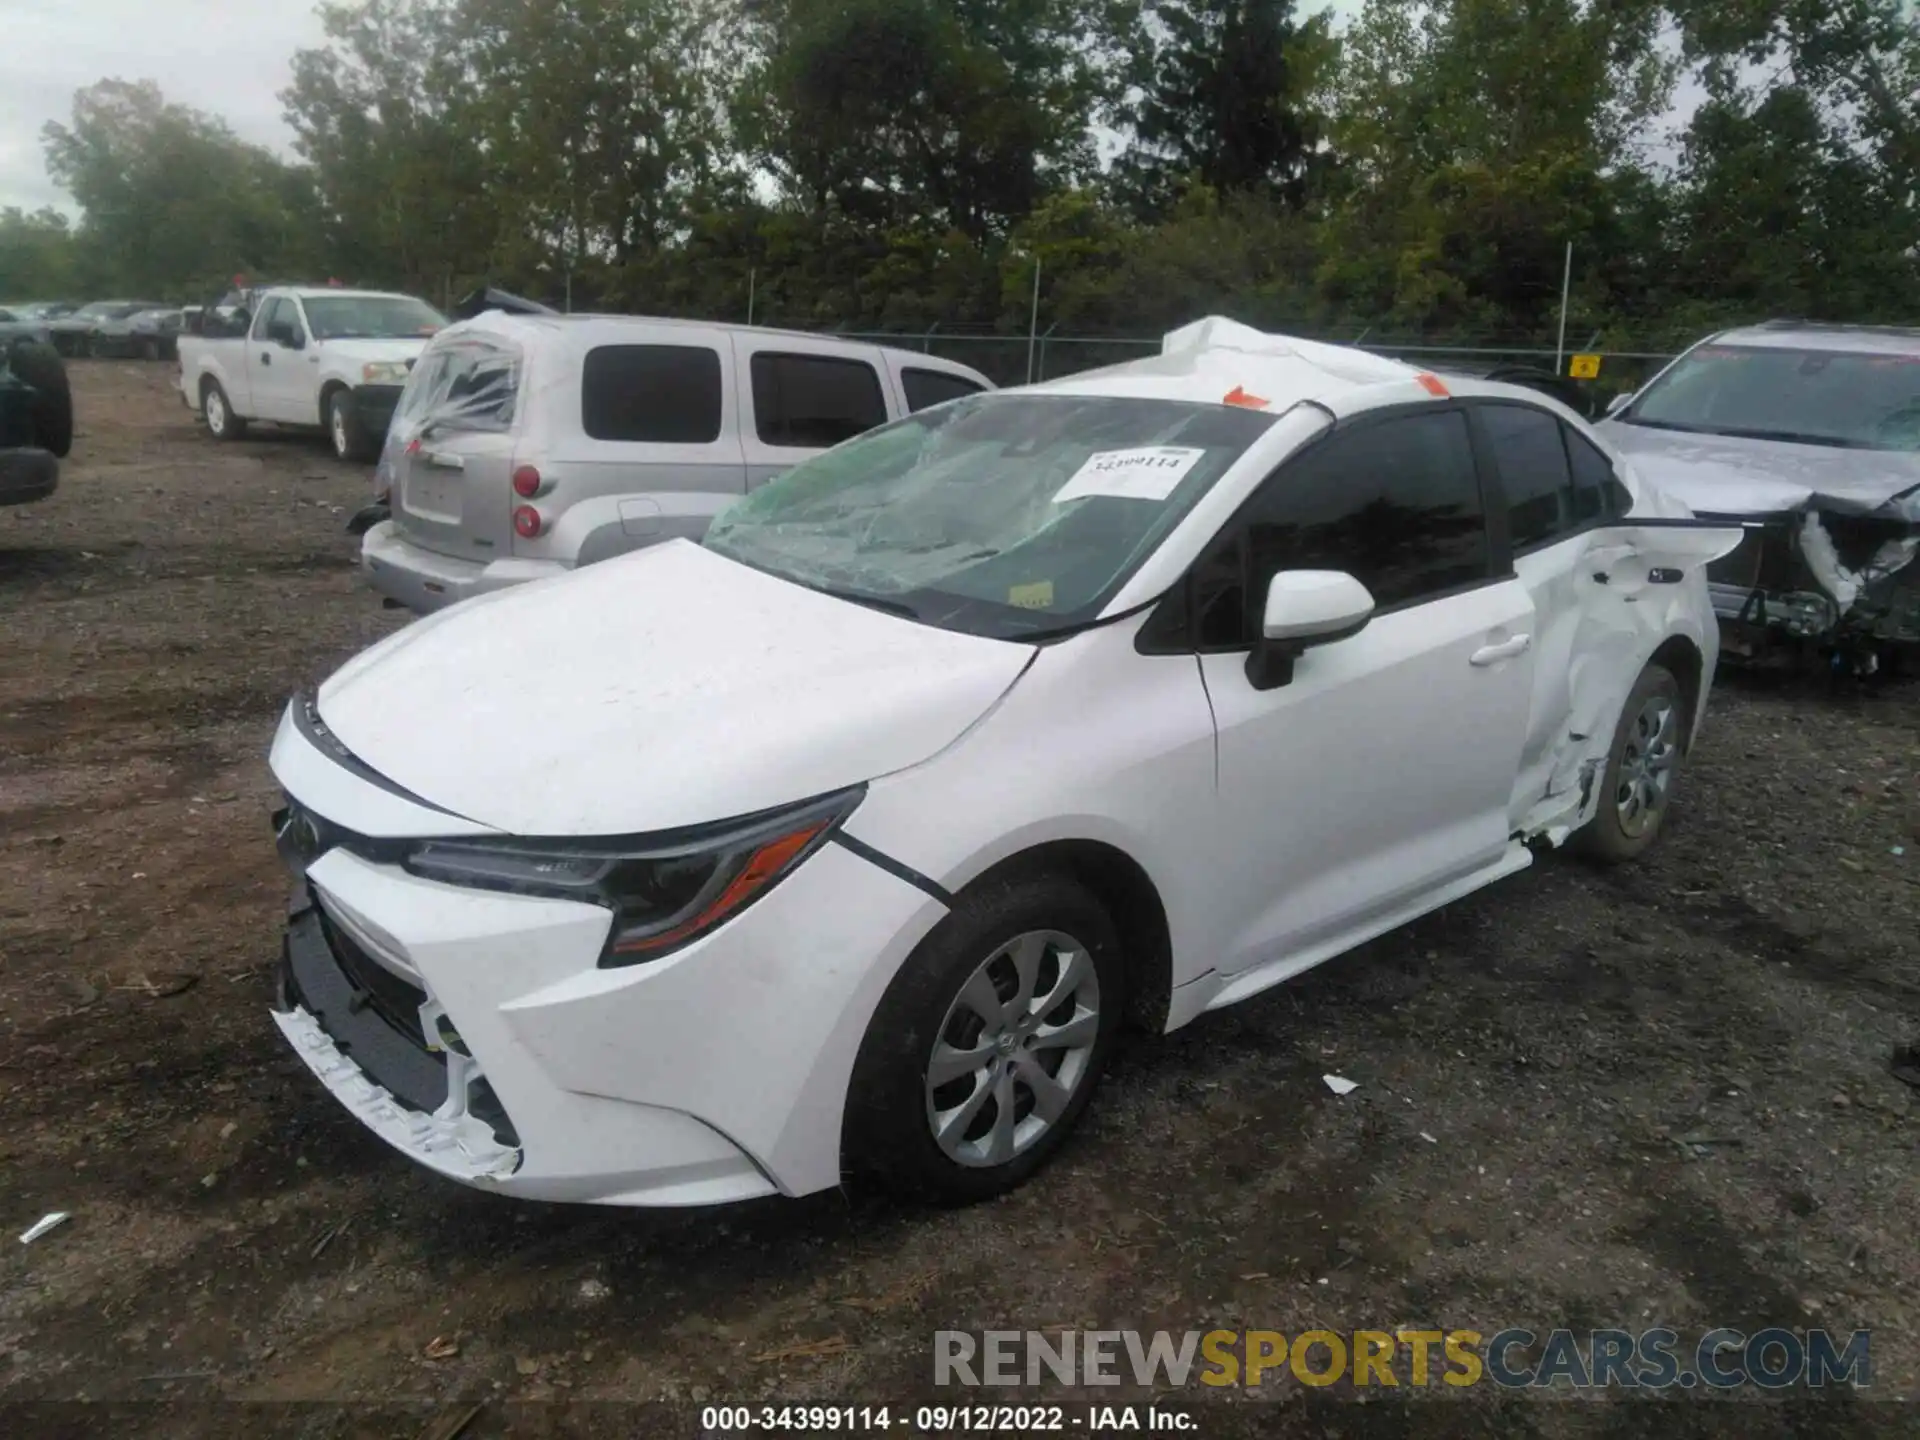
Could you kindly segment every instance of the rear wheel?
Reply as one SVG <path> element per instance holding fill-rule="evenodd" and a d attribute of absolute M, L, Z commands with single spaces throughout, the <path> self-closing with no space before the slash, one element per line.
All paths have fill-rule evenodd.
<path fill-rule="evenodd" d="M 1591 857 L 1604 863 L 1622 863 L 1636 858 L 1653 845 L 1664 826 L 1684 746 L 1687 723 L 1683 691 L 1673 674 L 1656 663 L 1642 671 L 1621 714 L 1603 779 L 1598 810 L 1580 835 L 1581 848 Z"/>
<path fill-rule="evenodd" d="M 949 1204 L 971 1203 L 1013 1189 L 1048 1162 L 1082 1116 L 1108 1060 L 1123 1011 L 1125 974 L 1113 922 L 1097 901 L 1077 884 L 1061 877 L 1035 876 L 968 894 L 914 952 L 888 989 L 863 1040 L 848 1098 L 846 1130 L 849 1167 L 897 1192 Z"/>
<path fill-rule="evenodd" d="M 202 395 L 202 409 L 209 433 L 217 440 L 227 441 L 238 439 L 245 435 L 246 421 L 234 414 L 227 396 L 217 381 L 209 379 L 204 383 Z"/>

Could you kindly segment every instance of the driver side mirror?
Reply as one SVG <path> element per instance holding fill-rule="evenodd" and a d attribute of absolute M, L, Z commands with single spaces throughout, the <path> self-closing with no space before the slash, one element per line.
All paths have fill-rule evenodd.
<path fill-rule="evenodd" d="M 298 331 L 293 323 L 288 321 L 274 321 L 268 327 L 268 338 L 285 348 L 296 350 L 304 348 L 304 337 Z"/>
<path fill-rule="evenodd" d="M 1309 648 L 1348 638 L 1362 630 L 1369 621 L 1376 603 L 1364 584 L 1348 573 L 1336 571 L 1299 570 L 1279 572 L 1270 580 L 1263 611 L 1261 635 L 1247 661 L 1248 682 L 1258 691 L 1282 687 L 1292 681 L 1295 661 Z"/>

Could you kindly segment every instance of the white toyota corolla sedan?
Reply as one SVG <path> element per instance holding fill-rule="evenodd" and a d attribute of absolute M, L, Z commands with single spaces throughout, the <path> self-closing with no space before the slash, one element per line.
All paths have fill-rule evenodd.
<path fill-rule="evenodd" d="M 456 606 L 394 634 L 289 706 L 272 747 L 281 851 L 298 875 L 274 1020 L 324 1085 L 386 1141 L 445 1176 L 522 1197 L 644 1205 L 697 1204 L 821 1190 L 856 1172 L 937 1200 L 974 1200 L 1018 1184 L 1054 1155 L 1090 1101 L 1123 1024 L 1161 1032 L 1248 997 L 1507 874 L 1572 837 L 1606 860 L 1637 857 L 1658 835 L 1707 694 L 1718 645 L 1703 566 L 1739 541 L 1650 489 L 1573 413 L 1530 390 L 1428 375 L 1394 361 L 1209 320 L 1169 335 L 1160 356 L 1056 382 L 954 401 L 850 440 L 743 498 L 708 533 Z"/>

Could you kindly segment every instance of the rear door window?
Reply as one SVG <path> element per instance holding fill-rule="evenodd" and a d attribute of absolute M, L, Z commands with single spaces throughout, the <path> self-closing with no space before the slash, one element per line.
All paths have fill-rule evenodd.
<path fill-rule="evenodd" d="M 750 368 L 757 437 L 766 445 L 787 448 L 826 449 L 882 424 L 888 419 L 879 376 L 872 365 L 856 359 L 827 356 L 761 352 L 752 356 Z"/>
<path fill-rule="evenodd" d="M 1563 426 L 1572 472 L 1574 514 L 1578 524 L 1622 518 L 1631 509 L 1631 496 L 1604 454 L 1572 428 Z"/>
<path fill-rule="evenodd" d="M 1550 413 L 1519 404 L 1498 403 L 1479 406 L 1478 415 L 1505 493 L 1511 546 L 1515 552 L 1553 542 L 1578 528 L 1568 454 L 1559 419 Z"/>
<path fill-rule="evenodd" d="M 587 352 L 582 372 L 581 417 L 584 434 L 596 440 L 691 445 L 711 444 L 719 439 L 722 426 L 722 369 L 718 352 L 705 346 L 639 344 L 599 346 Z"/>
<path fill-rule="evenodd" d="M 917 412 L 948 401 L 981 392 L 983 387 L 974 382 L 947 372 L 909 366 L 900 371 L 909 412 Z"/>

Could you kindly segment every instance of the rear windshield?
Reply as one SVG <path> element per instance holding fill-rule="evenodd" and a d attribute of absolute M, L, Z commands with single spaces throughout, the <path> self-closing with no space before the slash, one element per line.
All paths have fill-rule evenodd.
<path fill-rule="evenodd" d="M 494 336 L 470 334 L 437 342 L 420 360 L 411 373 L 395 414 L 393 432 L 415 436 L 425 430 L 506 432 L 513 424 L 523 370 L 520 350 Z"/>
<path fill-rule="evenodd" d="M 1653 384 L 1618 418 L 1628 423 L 1655 428 L 1854 449 L 1920 451 L 1920 357 L 1716 344 L 1696 348 Z"/>
<path fill-rule="evenodd" d="M 444 315 L 422 301 L 406 296 L 309 296 L 303 300 L 308 322 L 316 339 L 399 339 L 431 336 L 448 324 Z"/>

